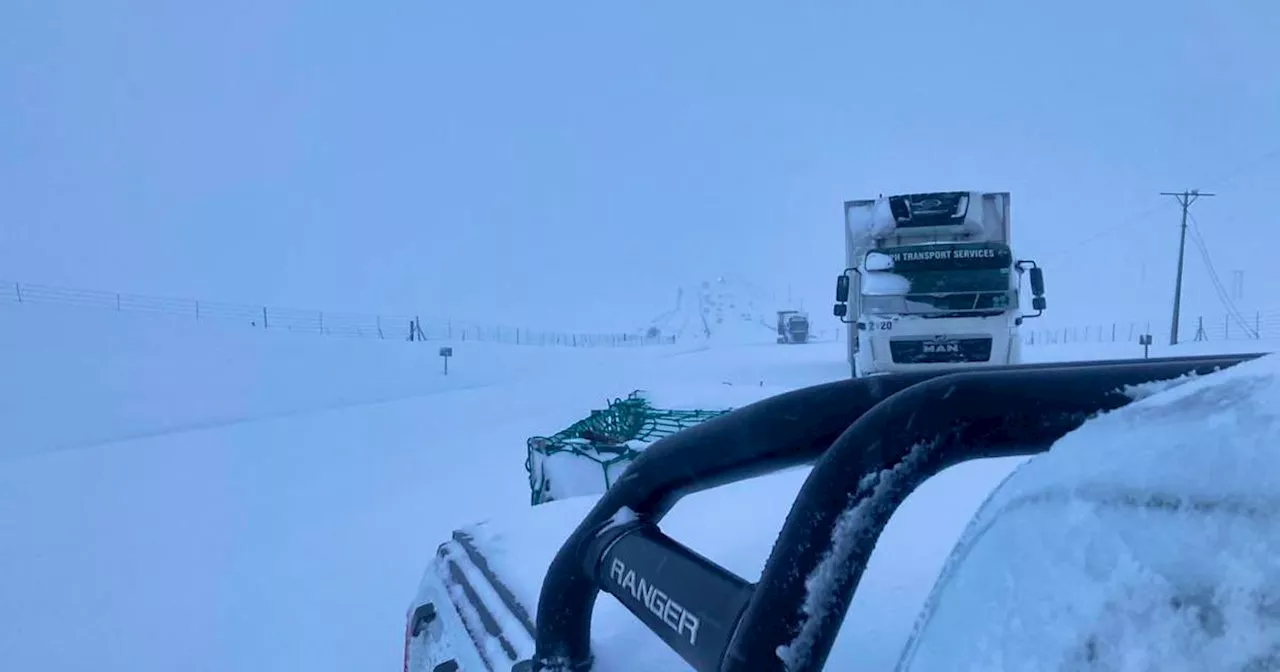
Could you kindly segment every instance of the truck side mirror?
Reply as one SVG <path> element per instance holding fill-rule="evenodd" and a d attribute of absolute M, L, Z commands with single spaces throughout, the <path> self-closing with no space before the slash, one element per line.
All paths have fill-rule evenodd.
<path fill-rule="evenodd" d="M 842 304 L 848 301 L 850 286 L 849 278 L 845 273 L 837 277 L 836 301 Z"/>
<path fill-rule="evenodd" d="M 839 303 L 834 305 L 833 310 L 833 314 L 837 317 L 843 318 L 847 315 L 848 307 L 845 303 Z"/>
<path fill-rule="evenodd" d="M 1032 300 L 1032 308 L 1037 311 L 1044 311 L 1046 308 L 1046 299 L 1042 296 L 1035 296 Z"/>
<path fill-rule="evenodd" d="M 1043 273 L 1041 267 L 1034 267 L 1030 269 L 1030 282 L 1033 296 L 1038 297 L 1042 297 L 1045 292 Z"/>

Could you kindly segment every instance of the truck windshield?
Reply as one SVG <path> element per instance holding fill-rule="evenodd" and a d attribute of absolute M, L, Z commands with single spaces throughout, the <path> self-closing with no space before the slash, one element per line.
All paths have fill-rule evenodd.
<path fill-rule="evenodd" d="M 904 314 L 974 312 L 1001 312 L 1017 308 L 1017 292 L 1012 280 L 1012 261 L 1010 249 L 1005 245 L 971 243 L 921 248 L 893 248 L 876 251 L 893 259 L 892 269 L 862 272 L 863 310 L 873 314 Z"/>
<path fill-rule="evenodd" d="M 1016 308 L 1016 293 L 1011 290 L 1009 269 L 938 272 L 928 271 L 903 273 L 885 272 L 864 272 L 863 305 L 868 313 L 916 313 L 974 311 L 1003 311 Z"/>

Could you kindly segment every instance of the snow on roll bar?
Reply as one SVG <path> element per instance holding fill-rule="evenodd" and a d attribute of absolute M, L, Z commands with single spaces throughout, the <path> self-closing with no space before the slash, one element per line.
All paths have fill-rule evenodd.
<path fill-rule="evenodd" d="M 877 540 L 897 508 L 915 488 L 944 469 L 972 459 L 1038 454 L 1094 415 L 1132 403 L 1133 387 L 1218 370 L 1261 356 L 1259 354 L 1010 366 L 949 373 L 899 374 L 829 383 L 766 399 L 665 438 L 649 447 L 600 499 L 558 551 L 544 579 L 537 609 L 533 670 L 591 670 L 593 660 L 590 643 L 593 608 L 600 589 L 609 592 L 697 671 L 767 670 L 797 672 L 822 669 Z M 796 498 L 757 583 L 748 582 L 663 534 L 657 525 L 681 496 L 808 462 L 815 464 Z"/>

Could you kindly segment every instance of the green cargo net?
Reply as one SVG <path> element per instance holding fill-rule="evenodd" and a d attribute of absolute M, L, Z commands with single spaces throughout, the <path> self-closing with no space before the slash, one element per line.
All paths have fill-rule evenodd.
<path fill-rule="evenodd" d="M 532 506 L 572 496 L 601 493 L 608 489 L 631 461 L 652 442 L 730 411 L 726 410 L 668 410 L 654 408 L 638 389 L 624 398 L 611 401 L 606 409 L 592 411 L 588 417 L 549 437 L 534 436 L 528 439 L 525 467 L 529 477 Z"/>

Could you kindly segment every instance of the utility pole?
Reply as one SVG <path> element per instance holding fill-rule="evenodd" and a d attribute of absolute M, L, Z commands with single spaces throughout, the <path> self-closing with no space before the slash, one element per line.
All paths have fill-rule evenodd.
<path fill-rule="evenodd" d="M 1210 197 L 1216 195 L 1211 193 L 1203 193 L 1196 189 L 1179 192 L 1161 192 L 1161 195 L 1174 196 L 1182 207 L 1182 213 L 1178 257 L 1170 338 L 1170 345 L 1176 345 L 1178 341 L 1178 333 L 1185 253 L 1185 243 L 1187 230 L 1188 208 L 1200 197 Z"/>

